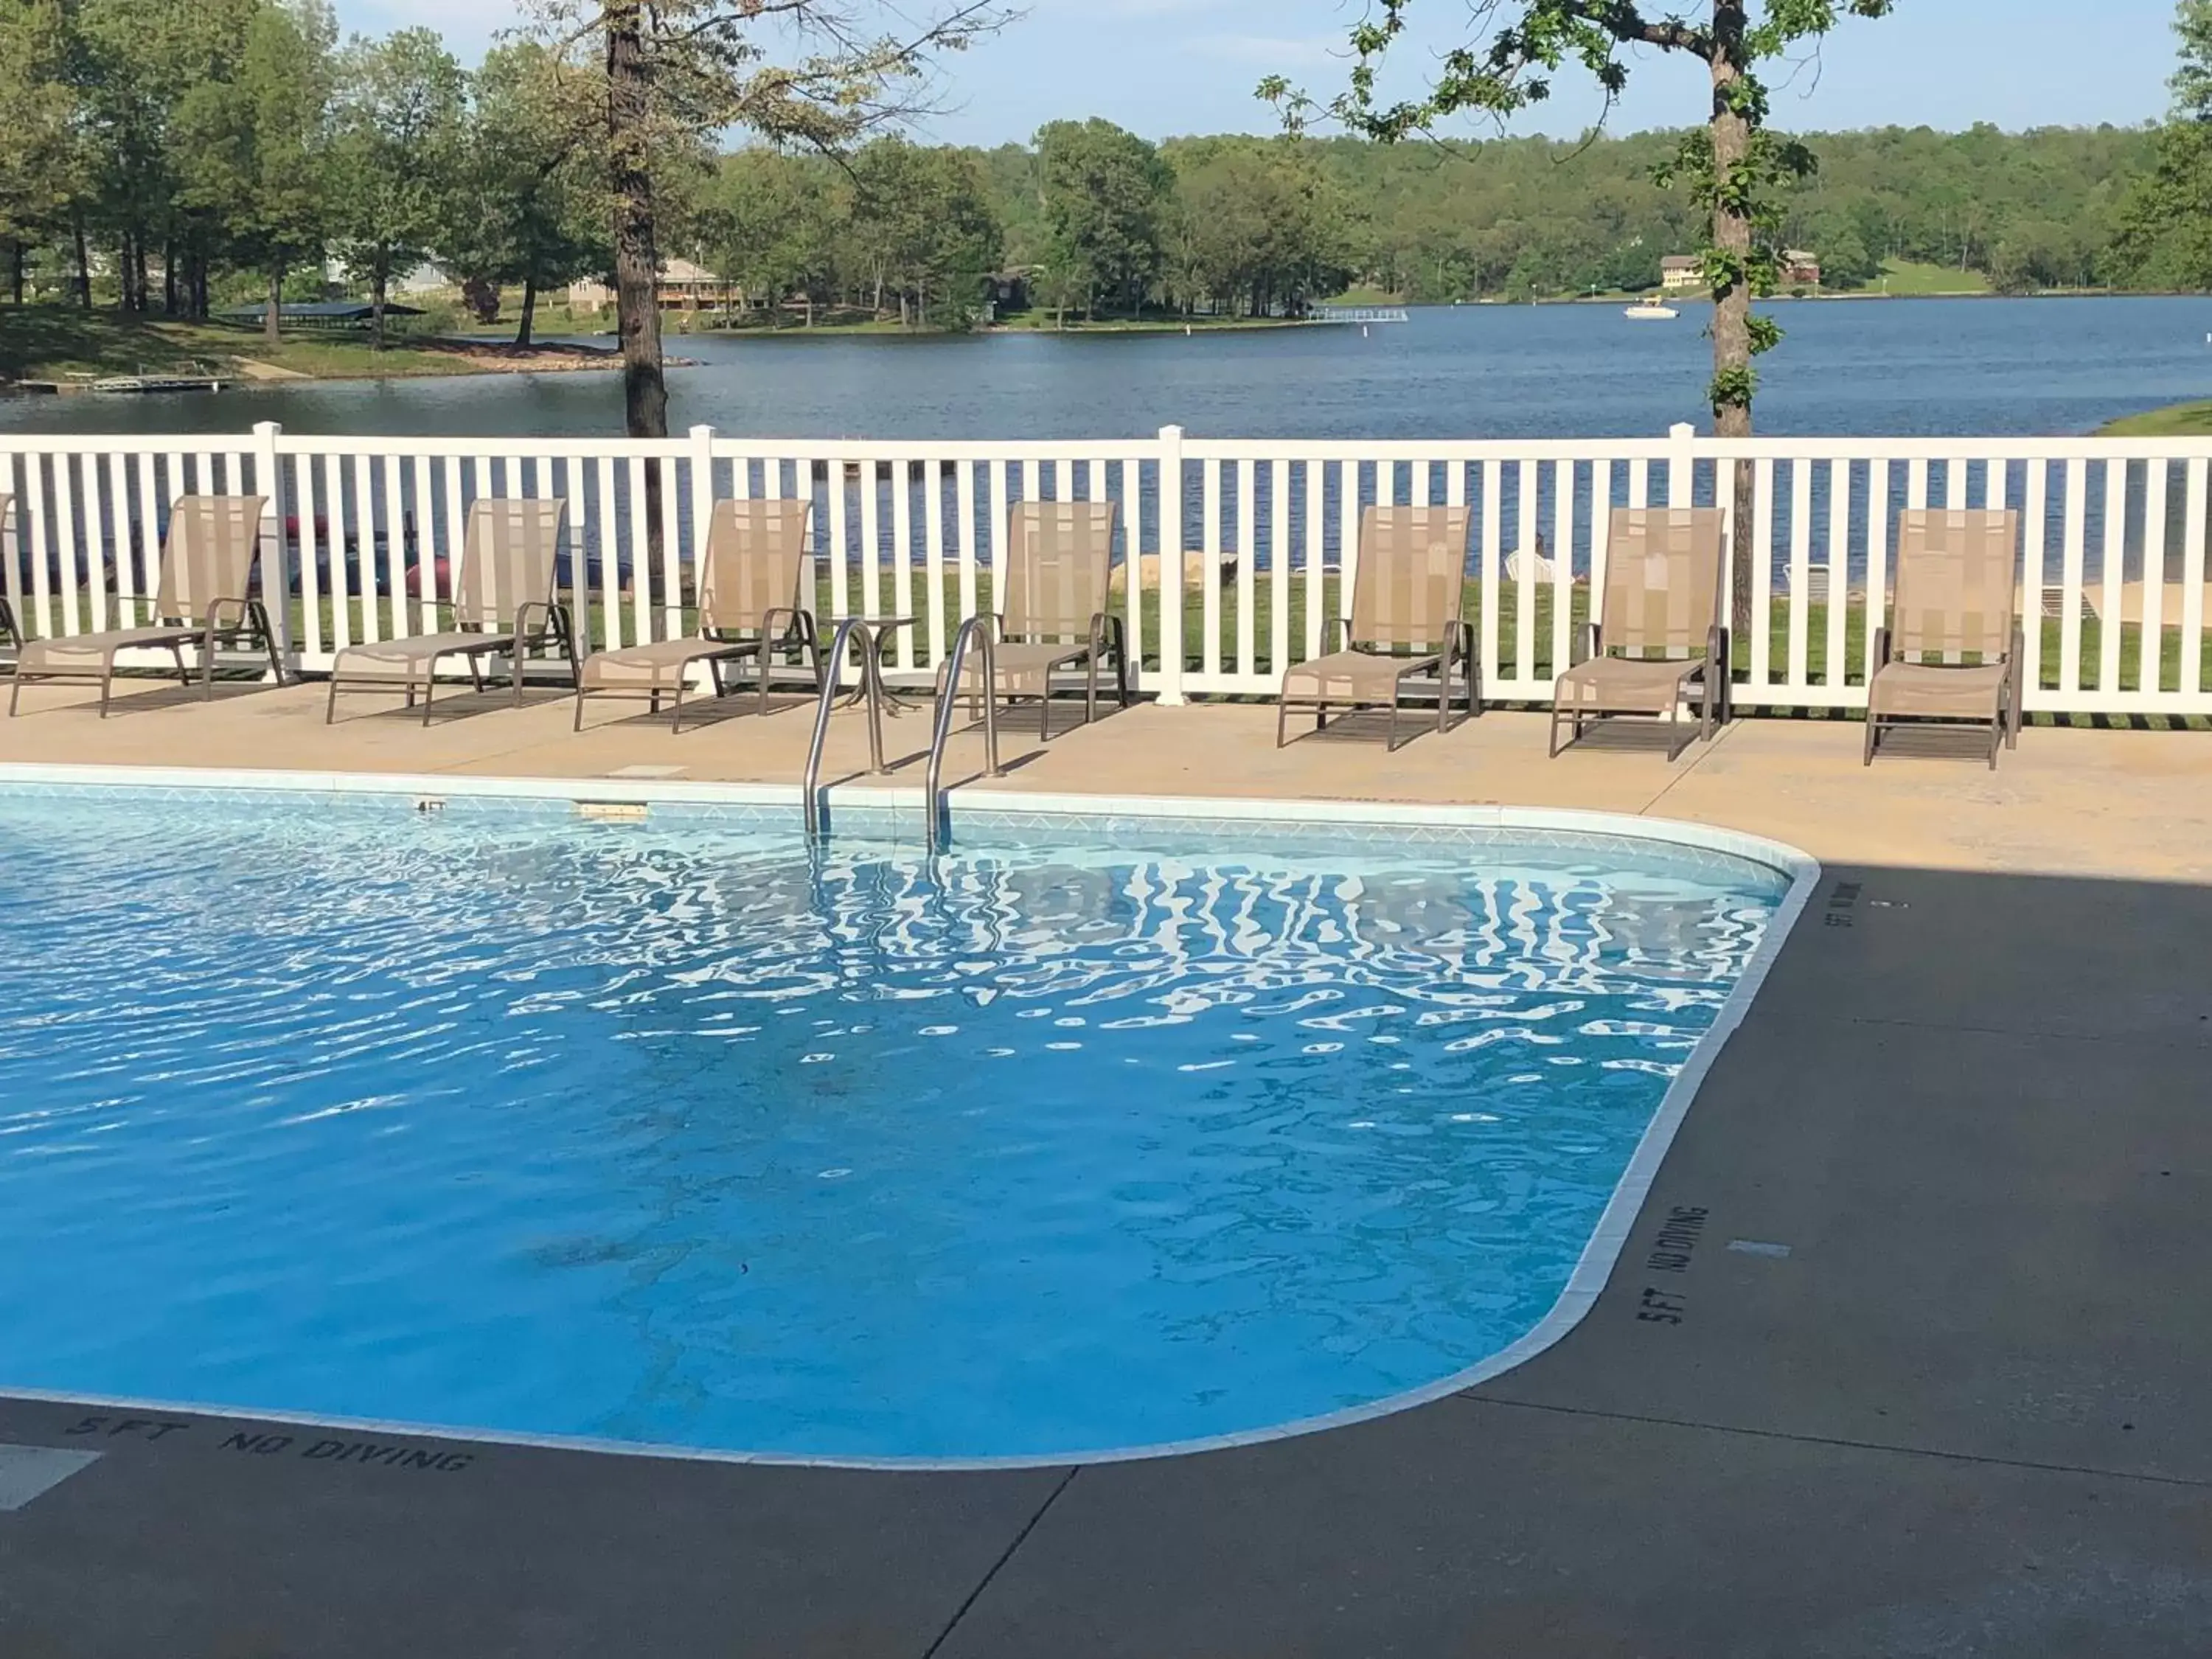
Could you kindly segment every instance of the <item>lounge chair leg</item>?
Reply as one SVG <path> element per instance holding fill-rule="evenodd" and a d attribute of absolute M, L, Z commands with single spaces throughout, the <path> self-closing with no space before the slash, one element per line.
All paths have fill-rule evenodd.
<path fill-rule="evenodd" d="M 339 684 L 337 673 L 334 665 L 330 678 L 326 703 L 325 726 L 334 724 L 336 699 Z"/>
<path fill-rule="evenodd" d="M 271 624 L 264 605 L 256 600 L 249 609 L 249 619 L 258 629 L 270 662 L 272 683 L 280 688 L 285 684 L 284 672 Z"/>
<path fill-rule="evenodd" d="M 1279 750 L 1286 745 L 1286 732 L 1288 704 L 1279 697 L 1277 746 Z"/>
<path fill-rule="evenodd" d="M 191 684 L 191 678 L 184 659 L 180 644 L 172 642 L 170 647 L 180 685 L 188 689 Z"/>
<path fill-rule="evenodd" d="M 434 662 L 426 668 L 422 702 L 422 725 L 426 729 L 430 726 L 432 702 L 434 685 Z M 413 683 L 410 678 L 409 682 L 410 705 Z"/>
<path fill-rule="evenodd" d="M 1398 745 L 1398 736 L 1400 702 L 1395 692 L 1390 708 L 1386 739 L 1386 754 L 1394 753 Z"/>
<path fill-rule="evenodd" d="M 1867 715 L 1863 752 L 1863 767 L 1870 767 L 1876 750 L 1879 729 L 1879 717 L 1870 709 Z"/>
<path fill-rule="evenodd" d="M 680 732 L 685 685 L 684 676 L 679 671 L 674 692 L 671 732 L 672 736 Z"/>
<path fill-rule="evenodd" d="M 1088 667 L 1086 684 L 1085 725 L 1095 723 L 1097 718 L 1098 669 L 1095 653 Z"/>
<path fill-rule="evenodd" d="M 585 693 L 580 684 L 574 694 L 574 719 L 572 724 L 572 732 L 580 732 L 582 724 Z"/>
<path fill-rule="evenodd" d="M 203 700 L 211 702 L 215 662 L 215 630 L 211 624 L 203 636 L 200 646 L 202 655 L 202 681 Z"/>
<path fill-rule="evenodd" d="M 99 708 L 100 718 L 105 720 L 108 716 L 112 689 L 112 664 L 103 676 L 100 686 L 100 698 Z"/>

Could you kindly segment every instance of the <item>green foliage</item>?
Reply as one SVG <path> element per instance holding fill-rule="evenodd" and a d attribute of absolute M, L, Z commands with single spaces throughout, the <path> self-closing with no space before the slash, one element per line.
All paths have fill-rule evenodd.
<path fill-rule="evenodd" d="M 1455 115 L 1482 114 L 1500 121 L 1548 98 L 1553 74 L 1572 60 L 1602 88 L 1609 106 L 1627 83 L 1624 49 L 1648 48 L 1691 56 L 1707 64 L 1713 89 L 1710 125 L 1686 136 L 1656 174 L 1662 182 L 1680 182 L 1710 217 L 1711 238 L 1699 252 L 1717 307 L 1712 403 L 1717 419 L 1746 418 L 1756 382 L 1750 360 L 1779 342 L 1778 331 L 1747 326 L 1750 299 L 1772 290 L 1775 274 L 1773 237 L 1784 220 L 1784 189 L 1815 170 L 1810 150 L 1767 131 L 1768 93 L 1757 68 L 1827 33 L 1845 15 L 1872 18 L 1888 15 L 1895 0 L 1714 0 L 1703 22 L 1672 14 L 1647 19 L 1635 0 L 1492 0 L 1472 14 L 1489 33 L 1443 53 L 1436 76 L 1422 95 L 1388 104 L 1376 100 L 1379 66 L 1404 30 L 1412 0 L 1381 0 L 1350 33 L 1353 61 L 1346 89 L 1320 104 L 1277 76 L 1262 82 L 1258 94 L 1278 106 L 1294 133 L 1319 114 L 1332 117 L 1354 133 L 1389 143 L 1430 134 Z"/>
<path fill-rule="evenodd" d="M 1112 124 L 1096 118 L 1049 123 L 1036 134 L 1040 192 L 1046 232 L 1044 265 L 1060 306 L 1078 302 L 1091 314 L 1102 289 L 1124 314 L 1137 314 L 1161 268 L 1176 176 L 1154 146 Z"/>
<path fill-rule="evenodd" d="M 850 234 L 859 262 L 872 273 L 878 289 L 894 298 L 902 324 L 962 329 L 970 325 L 981 313 L 983 276 L 998 264 L 1000 232 L 989 202 L 983 172 L 972 153 L 948 149 L 921 149 L 896 137 L 873 140 L 854 154 L 851 168 L 854 199 Z"/>
<path fill-rule="evenodd" d="M 559 60 L 534 42 L 501 46 L 488 53 L 469 85 L 470 98 L 434 234 L 434 250 L 456 279 L 483 289 L 520 283 L 530 295 L 607 266 L 608 214 L 594 124 L 566 93 Z M 526 344 L 532 318 L 526 309 L 520 337 Z"/>
<path fill-rule="evenodd" d="M 1187 309 L 1202 303 L 1259 316 L 1297 311 L 1345 288 L 1358 270 L 1356 220 L 1351 198 L 1304 147 L 1277 143 L 1209 138 L 1172 144 L 1167 152 L 1177 180 L 1181 210 L 1173 235 L 1169 289 Z"/>
<path fill-rule="evenodd" d="M 452 216 L 451 200 L 459 183 L 465 148 L 465 76 L 434 31 L 412 28 L 374 41 L 356 38 L 337 61 L 338 88 L 329 149 L 331 226 L 339 251 L 351 273 L 368 283 L 380 305 L 392 278 L 427 259 Z M 381 343 L 383 319 L 380 310 L 377 333 Z"/>
<path fill-rule="evenodd" d="M 295 0 L 295 3 L 263 6 L 247 21 L 234 82 L 200 82 L 185 93 L 176 111 L 183 206 L 219 216 L 236 263 L 265 274 L 274 291 L 287 272 L 320 258 L 333 226 L 328 121 L 333 81 L 331 52 L 336 30 L 330 10 L 319 0 Z"/>
<path fill-rule="evenodd" d="M 2179 0 L 2174 27 L 2180 41 L 2179 65 L 2169 83 L 2175 97 L 2171 120 L 2157 133 L 2154 167 L 2129 193 L 2110 258 L 2114 274 L 2135 286 L 2159 289 L 2212 288 L 2212 0 Z"/>

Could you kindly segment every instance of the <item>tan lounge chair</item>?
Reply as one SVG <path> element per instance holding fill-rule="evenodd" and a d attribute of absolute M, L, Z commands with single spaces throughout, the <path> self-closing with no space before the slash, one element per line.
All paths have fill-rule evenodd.
<path fill-rule="evenodd" d="M 1464 616 L 1469 510 L 1466 507 L 1368 506 L 1362 517 L 1350 616 L 1330 619 L 1336 649 L 1285 671 L 1279 699 L 1278 748 L 1287 743 L 1287 717 L 1293 707 L 1314 708 L 1316 730 L 1324 729 L 1331 707 L 1389 707 L 1389 752 L 1398 747 L 1398 717 L 1409 681 L 1433 675 L 1437 682 L 1437 731 L 1448 731 L 1454 665 L 1462 672 L 1467 715 L 1477 713 L 1478 692 L 1473 632 Z"/>
<path fill-rule="evenodd" d="M 185 495 L 171 504 L 150 625 L 33 641 L 20 645 L 9 713 L 17 713 L 21 687 L 34 681 L 98 684 L 100 715 L 108 714 L 118 654 L 125 650 L 167 648 L 173 656 L 180 684 L 191 685 L 183 648 L 189 644 L 198 652 L 204 698 L 211 699 L 216 648 L 243 640 L 253 640 L 267 655 L 272 677 L 281 684 L 284 675 L 266 609 L 250 591 L 258 553 L 264 496 Z"/>
<path fill-rule="evenodd" d="M 2014 607 L 2021 519 L 2016 511 L 1918 509 L 1899 515 L 1895 581 L 1888 624 L 1876 633 L 1875 673 L 1869 685 L 1863 762 L 1870 766 L 1884 729 L 1923 720 L 1990 725 L 1987 766 L 1996 769 L 2000 745 L 2015 747 L 2022 715 L 2024 645 Z"/>
<path fill-rule="evenodd" d="M 1562 721 L 1571 723 L 1572 741 L 1582 738 L 1586 720 L 1623 714 L 1666 718 L 1668 722 L 1668 759 L 1674 761 L 1694 737 L 1710 738 L 1726 706 L 1730 646 L 1722 606 L 1723 514 L 1716 508 L 1615 508 L 1611 521 L 1601 610 L 1589 629 L 1586 656 L 1558 678 L 1550 729 L 1550 754 L 1559 757 Z M 1700 713 L 1698 726 L 1683 732 L 1680 711 L 1694 695 Z"/>
<path fill-rule="evenodd" d="M 758 658 L 760 712 L 768 712 L 771 654 L 787 641 L 803 645 L 820 681 L 819 647 L 808 582 L 810 501 L 782 499 L 726 500 L 716 501 L 696 577 L 699 614 L 697 635 L 592 653 L 578 676 L 574 729 L 581 730 L 585 696 L 592 693 L 649 698 L 652 712 L 658 714 L 664 695 L 674 700 L 671 732 L 679 732 L 689 672 L 696 664 L 707 665 L 717 698 L 727 695 L 723 667 L 745 656 Z"/>
<path fill-rule="evenodd" d="M 508 654 L 514 702 L 521 703 L 523 653 L 533 645 L 560 644 L 575 673 L 577 652 L 568 610 L 555 599 L 556 551 L 565 514 L 566 500 L 489 498 L 471 504 L 450 603 L 457 625 L 454 630 L 345 647 L 337 654 L 331 677 L 325 724 L 333 720 L 338 692 L 403 689 L 410 709 L 420 685 L 425 726 L 430 720 L 435 670 L 440 663 L 456 657 L 465 659 L 477 691 L 485 690 L 480 664 L 486 656 Z"/>
<path fill-rule="evenodd" d="M 1119 707 L 1129 703 L 1127 651 L 1124 620 L 1109 614 L 1112 541 L 1118 508 L 1112 501 L 1038 501 L 1017 502 L 1011 513 L 1006 566 L 997 574 L 997 630 L 994 643 L 994 694 L 1007 700 L 1034 696 L 1040 702 L 1040 738 L 1049 739 L 1053 674 L 1080 666 L 1085 670 L 1085 724 L 1096 720 L 1101 666 L 1111 656 Z M 972 660 L 963 670 L 961 694 L 974 697 L 980 691 L 981 665 Z"/>
<path fill-rule="evenodd" d="M 24 644 L 24 635 L 5 593 L 6 578 L 4 573 L 12 568 L 20 568 L 21 560 L 0 564 L 0 640 L 19 654 Z M 15 498 L 10 494 L 0 494 L 0 560 L 7 559 L 5 527 Z M 17 533 L 19 546 L 21 532 L 19 527 Z M 11 662 L 9 672 L 14 672 Z"/>

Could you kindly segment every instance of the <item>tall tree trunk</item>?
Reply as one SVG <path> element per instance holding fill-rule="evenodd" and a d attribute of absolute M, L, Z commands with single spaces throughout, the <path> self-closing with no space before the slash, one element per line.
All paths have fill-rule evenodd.
<path fill-rule="evenodd" d="M 179 287 L 177 278 L 177 248 L 173 239 L 165 240 L 163 257 L 164 283 L 164 310 L 166 315 L 173 318 L 179 313 Z"/>
<path fill-rule="evenodd" d="M 131 236 L 131 260 L 134 310 L 143 314 L 149 310 L 145 239 L 143 230 L 134 228 Z"/>
<path fill-rule="evenodd" d="M 386 347 L 386 309 L 389 272 L 387 260 L 380 257 L 372 271 L 371 318 L 373 349 L 380 352 Z"/>
<path fill-rule="evenodd" d="M 9 246 L 9 267 L 12 303 L 19 308 L 26 303 L 26 250 L 21 239 L 11 239 Z"/>
<path fill-rule="evenodd" d="M 204 247 L 195 251 L 192 265 L 191 313 L 195 319 L 204 321 L 210 317 L 210 303 L 208 259 Z"/>
<path fill-rule="evenodd" d="M 118 283 L 118 310 L 127 314 L 138 310 L 132 277 L 131 235 L 126 229 L 119 237 L 117 246 L 117 270 Z"/>
<path fill-rule="evenodd" d="M 1747 217 L 1727 206 L 1726 182 L 1747 155 L 1751 124 L 1732 104 L 1744 72 L 1745 0 L 1715 0 L 1711 26 L 1712 53 L 1710 63 L 1712 98 L 1711 129 L 1715 180 L 1719 198 L 1713 210 L 1712 237 L 1717 248 L 1740 259 L 1748 259 L 1753 246 L 1753 227 Z M 1748 282 L 1735 282 L 1717 293 L 1711 331 L 1716 386 L 1724 394 L 1716 398 L 1713 409 L 1715 434 L 1723 438 L 1748 438 L 1753 432 L 1750 392 L 1730 392 L 1751 370 L 1751 289 Z M 1734 512 L 1738 543 L 1733 562 L 1730 621 L 1735 635 L 1744 637 L 1750 627 L 1754 550 L 1747 544 L 1753 519 L 1753 470 L 1747 465 L 1735 467 Z"/>
<path fill-rule="evenodd" d="M 665 438 L 667 434 L 666 393 L 657 287 L 658 266 L 653 188 L 646 151 L 649 70 L 644 58 L 642 0 L 609 0 L 605 13 L 615 264 L 618 331 L 623 361 L 626 429 L 633 438 Z M 657 478 L 657 469 L 647 468 L 648 478 Z"/>
<path fill-rule="evenodd" d="M 533 343 L 534 311 L 538 295 L 537 280 L 534 272 L 526 275 L 520 320 L 514 341 L 515 347 L 529 349 Z"/>
<path fill-rule="evenodd" d="M 81 212 L 72 215 L 72 231 L 76 265 L 73 281 L 77 301 L 81 308 L 89 310 L 92 305 L 88 250 L 84 223 Z"/>
<path fill-rule="evenodd" d="M 272 349 L 281 343 L 280 325 L 283 269 L 280 265 L 270 269 L 264 319 L 264 340 Z"/>

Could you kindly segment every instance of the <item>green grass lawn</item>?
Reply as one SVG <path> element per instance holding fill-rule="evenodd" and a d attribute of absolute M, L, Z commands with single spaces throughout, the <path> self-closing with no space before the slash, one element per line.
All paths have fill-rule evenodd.
<path fill-rule="evenodd" d="M 464 354 L 395 334 L 386 349 L 376 351 L 366 337 L 305 330 L 288 331 L 273 349 L 257 329 L 42 304 L 19 308 L 0 306 L 0 380 L 58 380 L 146 374 L 208 374 L 232 379 L 241 359 L 319 379 L 449 374 L 483 372 Z"/>
<path fill-rule="evenodd" d="M 1870 290 L 1904 297 L 1986 294 L 1991 291 L 1986 277 L 1978 271 L 1965 271 L 1946 265 L 1896 259 L 1885 261 L 1882 276 L 1870 285 Z"/>
<path fill-rule="evenodd" d="M 2116 419 L 2100 427 L 2095 435 L 2118 437 L 2212 436 L 2212 401 L 2176 404 Z"/>

